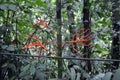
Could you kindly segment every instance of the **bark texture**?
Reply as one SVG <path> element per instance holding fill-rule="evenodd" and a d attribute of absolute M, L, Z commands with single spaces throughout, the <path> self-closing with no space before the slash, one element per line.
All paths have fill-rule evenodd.
<path fill-rule="evenodd" d="M 111 52 L 112 50 L 111 54 L 111 58 L 114 59 L 120 59 L 120 32 L 119 34 L 120 30 L 120 10 L 118 8 L 120 7 L 117 5 L 120 5 L 120 0 L 113 0 L 112 13 L 113 11 L 112 20 L 113 24 L 112 31 L 114 32 L 112 36 L 112 48 Z M 119 62 L 113 62 L 112 67 L 113 71 L 115 69 L 118 69 L 119 65 Z"/>
<path fill-rule="evenodd" d="M 90 29 L 91 30 L 90 25 L 90 10 L 89 12 L 90 7 L 89 4 L 90 6 L 89 0 L 84 0 L 83 14 L 83 18 L 84 30 L 85 30 L 89 29 L 90 30 L 83 35 L 85 36 L 88 35 L 91 33 Z M 91 50 L 90 51 L 90 46 L 84 46 L 84 54 L 86 54 L 86 56 L 84 57 L 90 58 Z M 90 61 L 87 61 L 87 68 L 88 72 L 91 71 L 91 66 Z M 90 41 L 89 41 L 84 44 L 86 45 L 90 44 Z"/>
<path fill-rule="evenodd" d="M 61 29 L 62 25 L 61 16 L 61 0 L 56 0 L 56 11 L 57 25 L 57 38 L 58 48 L 57 46 L 58 50 L 58 56 L 60 56 L 61 58 L 62 54 L 62 38 Z M 58 59 L 58 78 L 61 79 L 62 79 L 62 71 L 61 71 L 63 68 L 62 64 L 62 60 L 60 59 Z"/>

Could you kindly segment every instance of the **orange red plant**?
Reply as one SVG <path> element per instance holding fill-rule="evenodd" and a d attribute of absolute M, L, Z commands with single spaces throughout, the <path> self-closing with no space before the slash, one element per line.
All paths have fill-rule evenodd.
<path fill-rule="evenodd" d="M 84 28 L 78 29 L 72 37 L 72 39 L 71 40 L 66 42 L 62 44 L 62 50 L 66 44 L 70 44 L 71 42 L 72 48 L 76 53 L 77 53 L 81 55 L 80 50 L 79 52 L 76 48 L 75 50 L 74 43 L 79 44 L 81 45 L 79 46 L 88 46 L 92 45 L 90 43 L 88 44 L 84 44 L 89 41 L 90 41 L 91 37 L 92 37 L 92 33 L 90 33 L 90 29 L 83 30 L 85 29 Z M 41 39 L 40 39 L 35 35 L 31 34 L 33 35 L 27 35 L 27 37 L 32 39 L 36 41 L 35 42 L 31 42 L 27 44 L 23 47 L 23 49 L 32 48 L 30 47 L 36 46 L 42 49 L 38 55 L 43 55 L 41 54 L 45 51 L 49 51 L 51 54 L 56 55 L 55 53 L 51 51 L 46 48 L 46 45 L 52 43 L 55 45 L 56 48 L 58 45 L 56 42 L 47 42 L 43 44 Z M 44 29 L 42 28 L 37 27 L 40 25 L 44 26 L 44 28 L 46 28 L 50 29 L 55 32 L 52 27 L 48 25 L 48 24 L 45 20 L 37 19 L 39 21 L 36 23 L 35 24 L 33 27 L 40 30 Z M 88 35 L 85 35 L 86 34 Z"/>
<path fill-rule="evenodd" d="M 82 28 L 78 30 L 77 30 L 73 36 L 72 35 L 72 40 L 68 42 L 72 43 L 72 49 L 77 53 L 81 55 L 80 51 L 78 51 L 78 50 L 74 48 L 74 43 L 79 43 L 81 47 L 82 46 L 90 46 L 92 44 L 88 43 L 90 44 L 84 44 L 89 41 L 90 41 L 91 38 L 93 34 L 91 33 L 87 34 L 89 35 L 83 35 L 89 32 L 90 30 L 89 29 L 85 30 Z"/>
<path fill-rule="evenodd" d="M 38 55 L 41 56 L 43 51 L 49 51 L 52 55 L 57 55 L 55 53 L 49 50 L 46 49 L 48 48 L 46 48 L 44 44 L 43 46 L 42 40 L 41 40 L 35 35 L 27 35 L 27 37 L 37 41 L 33 42 L 31 42 L 25 45 L 22 49 L 25 49 L 30 48 L 36 46 L 42 49 Z"/>
<path fill-rule="evenodd" d="M 37 29 L 42 30 L 45 28 L 47 28 L 51 30 L 56 34 L 56 31 L 50 26 L 49 25 L 46 21 L 41 19 L 37 18 L 37 22 L 36 22 L 34 26 L 33 24 L 33 28 Z M 43 28 L 37 27 L 41 25 L 45 27 Z"/>

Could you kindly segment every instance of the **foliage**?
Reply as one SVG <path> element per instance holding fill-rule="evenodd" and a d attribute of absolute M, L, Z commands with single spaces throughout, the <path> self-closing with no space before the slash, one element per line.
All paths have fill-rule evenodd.
<path fill-rule="evenodd" d="M 54 0 L 4 0 L 0 1 L 0 52 L 4 54 L 4 53 L 13 54 L 29 54 L 33 55 L 50 56 L 56 56 L 57 54 L 57 46 L 58 48 L 57 40 L 56 35 L 57 37 L 58 28 L 56 20 L 56 1 Z M 107 1 L 95 0 L 90 0 L 91 23 L 91 29 L 92 33 L 90 33 L 87 37 L 86 39 L 86 36 L 80 36 L 84 33 L 88 31 L 86 30 L 87 31 L 82 30 L 83 26 L 82 20 L 83 16 L 82 12 L 83 6 L 83 0 L 62 0 L 62 29 L 63 45 L 62 43 L 63 52 L 62 57 L 75 57 L 80 58 L 84 56 L 80 54 L 83 53 L 84 43 L 85 42 L 91 39 L 91 49 L 92 53 L 91 57 L 94 58 L 110 58 L 111 46 L 111 34 L 112 34 L 116 33 L 111 30 L 112 23 L 111 18 L 112 17 L 111 6 L 109 6 L 113 3 L 111 1 L 105 2 Z M 57 60 L 55 59 L 39 58 L 33 57 L 27 58 L 29 57 L 23 57 L 15 56 L 17 57 L 6 55 L 0 55 L 0 71 L 2 68 L 1 74 L 4 74 L 3 75 L 0 79 L 8 79 L 15 80 L 13 79 L 35 80 L 46 80 L 54 78 L 57 78 L 58 73 L 56 72 L 59 70 L 63 72 L 63 79 L 67 80 L 71 79 L 72 80 L 78 80 L 82 79 L 91 80 L 118 80 L 120 71 L 119 69 L 112 72 L 110 68 L 111 68 L 110 63 L 107 62 L 91 61 L 92 68 L 92 72 L 87 72 L 86 69 L 86 61 L 72 60 L 63 60 L 63 69 L 58 69 L 57 66 Z M 68 20 L 67 13 L 67 7 L 71 5 L 72 7 L 70 12 L 74 12 L 74 26 L 73 24 L 74 32 L 75 34 L 71 37 L 77 36 L 75 41 L 73 38 L 71 41 L 70 36 L 71 38 L 68 24 L 69 26 L 72 22 Z M 74 47 L 73 43 L 77 43 L 77 48 L 78 46 L 79 51 L 75 49 L 76 53 L 70 51 L 71 46 L 73 49 Z M 31 49 L 26 49 L 26 48 L 30 48 Z"/>

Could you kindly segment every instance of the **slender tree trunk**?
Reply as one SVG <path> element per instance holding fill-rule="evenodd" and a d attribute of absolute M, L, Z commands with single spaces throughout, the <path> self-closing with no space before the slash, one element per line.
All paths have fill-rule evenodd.
<path fill-rule="evenodd" d="M 74 12 L 72 11 L 72 7 L 74 6 L 70 5 L 68 6 L 67 7 L 67 14 L 69 25 L 70 36 L 70 40 L 72 40 L 73 38 L 73 36 L 75 32 L 74 21 Z M 71 68 L 75 65 L 74 63 L 70 61 L 68 64 L 68 68 L 70 69 Z M 71 44 L 70 49 L 72 53 L 76 53 L 73 49 L 73 48 Z M 75 42 L 73 45 L 76 50 L 77 50 L 77 44 Z M 72 3 L 72 1 L 68 1 L 67 3 Z M 74 40 L 75 39 L 77 38 L 74 38 Z M 73 57 L 73 56 L 72 55 L 72 57 Z"/>
<path fill-rule="evenodd" d="M 56 11 L 57 25 L 58 26 L 57 30 L 58 34 L 57 32 L 57 36 L 58 50 L 58 56 L 60 56 L 61 58 L 62 54 L 62 38 L 61 29 L 62 25 L 61 16 L 61 0 L 56 0 Z M 61 79 L 62 77 L 62 71 L 61 71 L 63 68 L 62 64 L 62 60 L 60 58 L 58 61 L 58 78 Z"/>
<path fill-rule="evenodd" d="M 70 24 L 69 26 L 70 36 L 70 40 L 72 40 L 72 36 L 73 36 L 75 31 L 74 30 L 75 26 L 74 28 L 74 14 L 72 10 L 72 5 L 69 5 L 67 8 L 67 12 L 68 20 Z M 77 46 L 75 42 L 74 44 L 74 48 L 77 49 Z M 71 52 L 75 53 L 73 52 L 75 52 L 72 47 L 71 45 Z M 68 2 L 69 4 L 69 1 Z"/>
<path fill-rule="evenodd" d="M 112 36 L 112 48 L 111 52 L 112 50 L 111 54 L 111 58 L 114 59 L 119 59 L 120 57 L 120 34 L 117 32 L 120 32 L 120 12 L 118 8 L 120 7 L 117 5 L 120 5 L 119 1 L 120 3 L 120 0 L 113 0 L 113 4 L 114 3 L 112 7 L 113 16 L 112 14 L 113 28 L 111 29 L 115 32 L 114 33 Z M 112 67 L 113 71 L 115 69 L 118 69 L 119 65 L 119 62 L 113 62 Z"/>
<path fill-rule="evenodd" d="M 84 30 L 90 29 L 91 31 L 90 24 L 90 13 L 89 8 L 89 6 L 90 8 L 89 3 L 90 5 L 89 0 L 84 0 L 83 14 L 83 18 Z M 87 58 L 90 58 L 91 51 L 90 50 L 90 46 L 85 46 L 84 49 L 84 53 L 85 53 Z M 91 66 L 90 61 L 87 61 L 87 65 L 88 71 L 91 71 Z M 84 36 L 91 34 L 90 33 L 90 31 L 89 31 L 85 33 Z M 89 41 L 84 44 L 86 45 L 90 44 L 90 41 Z"/>

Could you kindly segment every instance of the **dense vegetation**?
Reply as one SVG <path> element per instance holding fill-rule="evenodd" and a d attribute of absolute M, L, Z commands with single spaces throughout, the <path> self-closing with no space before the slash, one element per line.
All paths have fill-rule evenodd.
<path fill-rule="evenodd" d="M 2 0 L 0 3 L 0 80 L 50 80 L 54 79 L 59 80 L 57 79 L 66 80 L 119 80 L 120 78 L 119 74 L 120 74 L 119 66 L 120 48 L 120 13 L 119 9 L 120 1 L 118 0 Z"/>

